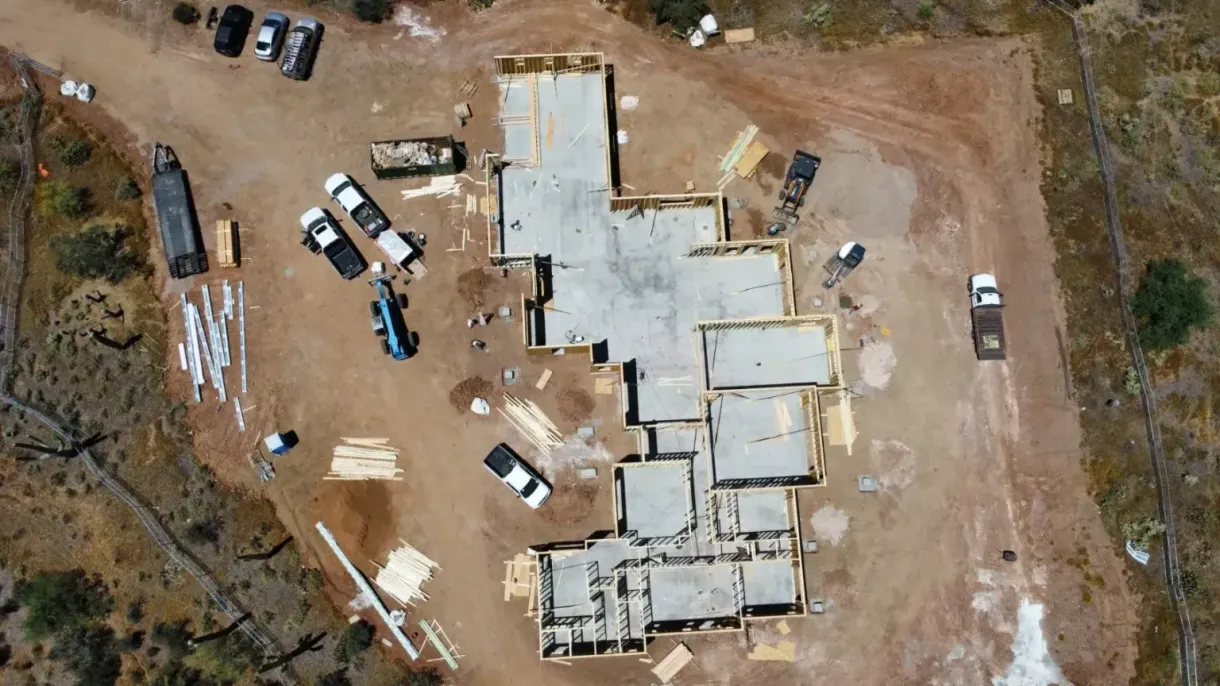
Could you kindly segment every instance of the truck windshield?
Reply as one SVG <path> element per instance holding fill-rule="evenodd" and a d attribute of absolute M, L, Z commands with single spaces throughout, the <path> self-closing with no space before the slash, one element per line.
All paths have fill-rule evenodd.
<path fill-rule="evenodd" d="M 520 492 L 522 497 L 527 498 L 531 496 L 533 492 L 535 492 L 538 486 L 538 482 L 532 478 L 529 482 Z"/>

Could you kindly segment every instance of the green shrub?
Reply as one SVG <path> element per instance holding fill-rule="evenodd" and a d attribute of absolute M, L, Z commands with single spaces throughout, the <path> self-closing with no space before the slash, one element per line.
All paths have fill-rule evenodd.
<path fill-rule="evenodd" d="M 196 7 L 186 2 L 179 2 L 173 7 L 172 14 L 174 20 L 184 25 L 190 25 L 196 23 L 200 18 L 200 13 Z"/>
<path fill-rule="evenodd" d="M 116 186 L 115 191 L 115 199 L 119 201 L 132 200 L 141 197 L 142 193 L 140 188 L 136 181 L 129 176 L 125 176 Z"/>
<path fill-rule="evenodd" d="M 935 3 L 929 2 L 923 2 L 918 6 L 917 15 L 922 21 L 930 21 L 934 16 L 936 11 L 936 7 Z"/>
<path fill-rule="evenodd" d="M 70 572 L 44 573 L 19 585 L 16 591 L 16 599 L 27 610 L 22 630 L 29 641 L 42 641 L 69 628 L 83 625 L 87 622 L 105 617 L 111 611 L 112 601 L 101 580 L 88 578 L 81 569 Z"/>
<path fill-rule="evenodd" d="M 479 11 L 489 9 L 494 4 L 494 0 L 467 0 L 469 8 L 474 11 Z"/>
<path fill-rule="evenodd" d="M 353 14 L 361 21 L 372 23 L 380 23 L 384 21 L 389 17 L 391 5 L 389 0 L 353 0 L 351 7 Z"/>
<path fill-rule="evenodd" d="M 63 150 L 67 144 L 67 140 L 63 136 L 57 135 L 50 135 L 45 140 L 46 147 L 51 150 L 57 152 Z"/>
<path fill-rule="evenodd" d="M 657 25 L 668 24 L 675 30 L 683 33 L 696 27 L 702 17 L 708 13 L 708 4 L 703 0 L 649 0 L 648 5 L 653 14 Z"/>
<path fill-rule="evenodd" d="M 73 234 L 52 237 L 51 244 L 57 267 L 64 273 L 84 279 L 104 278 L 112 283 L 117 283 L 139 269 L 144 264 L 139 256 L 127 250 L 125 246 L 126 229 L 122 227 L 94 225 Z"/>
<path fill-rule="evenodd" d="M 346 673 L 346 669 L 340 669 L 325 675 L 317 681 L 318 686 L 350 686 L 351 682 Z"/>
<path fill-rule="evenodd" d="M 191 634 L 187 627 L 187 622 L 184 620 L 173 624 L 158 623 L 153 626 L 150 636 L 150 640 L 156 647 L 165 649 L 169 654 L 171 660 L 180 658 L 186 654 L 189 648 L 188 644 Z"/>
<path fill-rule="evenodd" d="M 190 542 L 197 545 L 212 543 L 219 541 L 222 524 L 217 520 L 211 517 L 194 520 L 188 525 L 184 533 L 184 537 Z"/>
<path fill-rule="evenodd" d="M 1141 392 L 1141 382 L 1137 370 L 1132 366 L 1128 366 L 1125 371 L 1124 376 L 1124 389 L 1127 394 L 1131 396 L 1138 396 Z"/>
<path fill-rule="evenodd" d="M 20 178 L 20 165 L 14 161 L 10 160 L 0 160 L 0 192 L 7 193 L 14 191 Z"/>
<path fill-rule="evenodd" d="M 339 662 L 345 664 L 372 646 L 375 635 L 375 630 L 372 624 L 363 620 L 350 625 L 344 635 L 335 646 L 334 658 Z"/>
<path fill-rule="evenodd" d="M 1139 322 L 1139 337 L 1142 345 L 1151 350 L 1164 350 L 1176 347 L 1188 342 L 1192 330 L 1206 326 L 1213 318 L 1214 308 L 1208 297 L 1206 281 L 1196 276 L 1182 260 L 1170 259 L 1148 263 L 1146 272 L 1131 303 L 1132 312 Z"/>
<path fill-rule="evenodd" d="M 60 153 L 60 160 L 65 166 L 74 167 L 85 164 L 91 158 L 91 145 L 86 139 L 77 139 L 68 144 Z"/>
<path fill-rule="evenodd" d="M 50 656 L 64 662 L 69 671 L 76 676 L 78 686 L 113 686 L 121 674 L 121 661 L 113 630 L 103 625 L 89 626 L 76 626 L 68 628 L 58 635 Z"/>
<path fill-rule="evenodd" d="M 39 211 L 45 217 L 51 217 L 56 216 L 68 219 L 76 219 L 81 217 L 89 210 L 88 193 L 86 189 L 58 181 L 49 181 L 40 185 Z"/>
<path fill-rule="evenodd" d="M 404 686 L 441 686 L 443 680 L 439 672 L 431 668 L 427 668 L 422 670 L 409 672 Z"/>
<path fill-rule="evenodd" d="M 1159 520 L 1151 517 L 1147 517 L 1141 520 L 1123 523 L 1121 527 L 1122 534 L 1125 539 L 1132 542 L 1135 549 L 1147 551 L 1152 539 L 1164 533 L 1166 529 L 1165 525 Z"/>

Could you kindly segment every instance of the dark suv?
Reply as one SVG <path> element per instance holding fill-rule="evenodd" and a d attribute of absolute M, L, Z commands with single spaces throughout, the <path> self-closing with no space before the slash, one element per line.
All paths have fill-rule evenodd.
<path fill-rule="evenodd" d="M 219 54 L 234 58 L 240 55 L 254 18 L 253 11 L 239 5 L 231 5 L 226 7 L 219 22 L 214 42 L 214 48 Z"/>

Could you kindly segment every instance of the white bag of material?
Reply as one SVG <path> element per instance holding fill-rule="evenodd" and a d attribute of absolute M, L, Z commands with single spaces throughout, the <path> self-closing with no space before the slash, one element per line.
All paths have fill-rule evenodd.
<path fill-rule="evenodd" d="M 77 82 L 70 80 L 66 80 L 61 83 L 60 90 L 61 95 L 71 97 L 76 94 L 77 86 Z"/>
<path fill-rule="evenodd" d="M 81 83 L 77 85 L 76 94 L 77 99 L 83 102 L 88 103 L 92 100 L 95 94 L 95 89 L 90 85 L 86 83 Z"/>
<path fill-rule="evenodd" d="M 627 133 L 625 130 L 618 130 L 616 138 L 619 145 L 626 144 L 630 141 Z"/>
<path fill-rule="evenodd" d="M 709 37 L 717 34 L 720 32 L 716 21 L 712 14 L 707 14 L 700 21 L 700 26 L 704 34 Z"/>
<path fill-rule="evenodd" d="M 637 96 L 626 95 L 621 97 L 621 108 L 629 111 L 634 110 L 638 107 L 639 101 L 639 97 Z"/>
<path fill-rule="evenodd" d="M 706 38 L 704 34 L 701 30 L 696 30 L 690 35 L 689 42 L 692 47 L 698 48 L 703 46 L 706 42 Z"/>
<path fill-rule="evenodd" d="M 477 414 L 482 415 L 489 415 L 491 409 L 487 400 L 475 397 L 471 405 L 471 410 Z"/>

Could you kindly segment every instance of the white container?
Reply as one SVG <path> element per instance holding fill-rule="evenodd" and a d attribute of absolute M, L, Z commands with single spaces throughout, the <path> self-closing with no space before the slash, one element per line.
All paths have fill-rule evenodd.
<path fill-rule="evenodd" d="M 87 103 L 91 102 L 95 94 L 95 89 L 90 85 L 86 83 L 81 83 L 77 86 L 75 94 L 78 100 Z"/>
<path fill-rule="evenodd" d="M 700 21 L 700 27 L 705 35 L 709 37 L 720 33 L 717 23 L 713 15 L 709 14 L 703 17 Z"/>
<path fill-rule="evenodd" d="M 627 144 L 629 141 L 628 133 L 624 130 L 618 130 L 616 136 L 618 144 Z"/>
<path fill-rule="evenodd" d="M 701 30 L 696 30 L 690 35 L 689 42 L 692 47 L 698 48 L 703 46 L 706 42 L 706 38 Z"/>
<path fill-rule="evenodd" d="M 77 82 L 70 80 L 66 80 L 61 83 L 60 90 L 61 95 L 68 97 L 75 96 L 77 88 Z"/>

